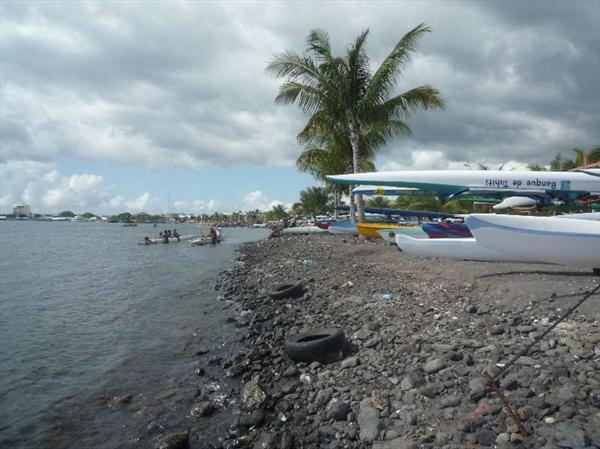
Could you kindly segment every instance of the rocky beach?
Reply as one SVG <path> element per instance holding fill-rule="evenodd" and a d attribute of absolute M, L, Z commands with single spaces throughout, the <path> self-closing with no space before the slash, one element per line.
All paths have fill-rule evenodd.
<path fill-rule="evenodd" d="M 434 448 L 600 448 L 600 298 L 595 294 L 506 371 L 498 383 L 501 393 L 527 432 L 524 436 L 495 392 L 488 389 L 482 372 L 506 363 L 600 282 L 590 271 L 557 266 L 453 261 L 413 257 L 385 243 L 331 235 L 286 237 L 243 244 L 236 266 L 223 273 L 215 288 L 220 291 L 220 300 L 237 313 L 228 320 L 234 322 L 241 348 L 223 358 L 208 353 L 200 364 L 222 367 L 228 376 L 241 379 L 239 389 L 232 390 L 227 411 L 206 394 L 197 415 L 235 414 L 228 434 L 218 442 L 222 447 L 285 448 L 365 448 L 388 449 Z M 285 341 L 308 328 L 341 328 L 347 340 L 342 353 L 327 362 L 294 362 L 286 355 Z M 275 284 L 302 280 L 303 294 L 294 298 L 274 299 L 268 294 Z"/>

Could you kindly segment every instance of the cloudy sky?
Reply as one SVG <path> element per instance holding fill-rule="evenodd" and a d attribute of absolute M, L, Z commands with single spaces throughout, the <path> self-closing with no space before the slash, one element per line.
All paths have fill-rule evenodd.
<path fill-rule="evenodd" d="M 78 212 L 153 211 L 203 211 L 266 208 L 277 202 L 296 202 L 299 190 L 315 183 L 310 177 L 296 172 L 294 162 L 301 150 L 294 137 L 306 119 L 294 107 L 273 104 L 280 81 L 264 75 L 264 68 L 273 55 L 286 49 L 303 51 L 309 30 L 320 27 L 328 31 L 337 52 L 342 52 L 360 31 L 369 27 L 368 53 L 375 68 L 405 32 L 424 21 L 434 30 L 421 41 L 419 52 L 399 83 L 398 93 L 424 83 L 440 89 L 447 106 L 445 111 L 420 113 L 409 120 L 414 135 L 390 142 L 376 160 L 379 170 L 399 168 L 429 169 L 462 168 L 465 162 L 521 166 L 526 162 L 547 163 L 559 150 L 566 155 L 572 147 L 590 148 L 600 143 L 600 1 L 572 1 L 494 2 L 468 1 L 372 2 L 77 2 L 1 2 L 0 7 L 0 109 L 1 129 L 0 166 L 0 208 L 4 213 L 20 202 L 30 203 L 36 212 L 55 212 L 69 208 Z"/>

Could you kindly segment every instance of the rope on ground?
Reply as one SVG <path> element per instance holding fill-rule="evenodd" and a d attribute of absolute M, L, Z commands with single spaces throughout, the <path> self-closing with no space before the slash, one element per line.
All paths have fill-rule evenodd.
<path fill-rule="evenodd" d="M 567 318 L 590 297 L 600 290 L 600 283 L 595 288 L 585 293 L 581 300 L 566 312 L 551 326 L 515 356 L 508 362 L 497 372 L 491 378 L 492 381 L 497 382 L 517 360 L 521 357 L 526 355 L 530 350 L 559 324 Z"/>
<path fill-rule="evenodd" d="M 485 369 L 482 374 L 487 380 L 486 386 L 489 391 L 493 391 L 496 395 L 509 415 L 518 427 L 519 432 L 523 437 L 527 437 L 527 433 L 518 414 L 514 412 L 498 384 L 499 379 L 506 373 L 511 366 L 515 364 L 520 357 L 524 356 L 559 324 L 567 318 L 590 297 L 597 293 L 600 289 L 600 283 L 595 288 L 586 292 L 582 298 L 572 307 L 566 312 L 551 326 L 510 360 L 499 370 L 492 374 L 491 370 Z"/>

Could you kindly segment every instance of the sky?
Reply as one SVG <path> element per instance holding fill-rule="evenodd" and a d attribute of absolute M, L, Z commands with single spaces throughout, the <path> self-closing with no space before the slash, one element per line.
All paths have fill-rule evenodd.
<path fill-rule="evenodd" d="M 376 158 L 377 170 L 465 168 L 464 163 L 523 168 L 528 163 L 547 164 L 558 151 L 567 156 L 573 147 L 588 149 L 600 144 L 600 1 L 466 1 L 330 2 L 83 2 L 1 2 L 0 10 L 0 212 L 10 212 L 15 205 L 25 201 L 36 212 L 50 213 L 66 210 L 112 213 L 124 211 L 204 213 L 268 208 L 297 201 L 300 190 L 317 183 L 311 176 L 297 172 L 294 164 L 303 147 L 295 139 L 307 118 L 292 105 L 276 105 L 273 100 L 282 81 L 263 72 L 272 57 L 285 50 L 304 51 L 308 32 L 316 28 L 327 30 L 336 53 L 341 54 L 362 30 L 369 29 L 367 48 L 372 69 L 376 68 L 405 32 L 424 22 L 433 30 L 421 40 L 415 57 L 398 82 L 396 94 L 425 83 L 440 89 L 446 110 L 421 112 L 408 119 L 414 134 L 389 141 Z"/>

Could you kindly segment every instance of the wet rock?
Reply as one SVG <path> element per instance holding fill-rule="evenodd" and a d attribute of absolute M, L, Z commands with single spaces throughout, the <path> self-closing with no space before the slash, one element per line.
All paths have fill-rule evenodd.
<path fill-rule="evenodd" d="M 379 413 L 371 405 L 371 399 L 366 399 L 361 402 L 358 418 L 358 424 L 360 429 L 359 438 L 363 441 L 370 442 L 376 439 L 379 433 L 380 427 L 380 422 Z"/>
<path fill-rule="evenodd" d="M 245 411 L 252 411 L 262 406 L 267 398 L 266 394 L 258 384 L 258 376 L 249 381 L 243 386 L 241 390 L 240 401 L 240 408 Z"/>
<path fill-rule="evenodd" d="M 275 434 L 270 432 L 262 432 L 256 440 L 253 445 L 253 449 L 277 449 L 277 438 Z"/>
<path fill-rule="evenodd" d="M 236 378 L 241 376 L 247 369 L 246 365 L 242 364 L 235 364 L 228 369 L 226 373 L 227 377 Z"/>
<path fill-rule="evenodd" d="M 279 447 L 279 449 L 292 449 L 293 445 L 293 435 L 288 432 L 283 432 L 280 438 Z"/>
<path fill-rule="evenodd" d="M 168 435 L 159 443 L 156 449 L 189 449 L 189 434 L 188 430 L 183 432 L 175 432 Z"/>
<path fill-rule="evenodd" d="M 202 348 L 197 349 L 196 353 L 194 353 L 198 356 L 201 356 L 206 354 L 210 352 L 211 351 L 207 348 L 202 347 Z"/>
<path fill-rule="evenodd" d="M 105 397 L 101 399 L 101 403 L 108 406 L 109 407 L 117 407 L 126 404 L 130 403 L 132 399 L 132 395 L 129 394 L 127 395 L 109 397 Z"/>
<path fill-rule="evenodd" d="M 295 365 L 292 365 L 283 372 L 282 375 L 285 377 L 294 377 L 298 375 L 299 373 L 299 371 Z"/>
<path fill-rule="evenodd" d="M 200 403 L 194 407 L 191 411 L 191 416 L 202 417 L 207 417 L 211 416 L 218 410 L 218 406 L 211 402 L 206 401 Z"/>
<path fill-rule="evenodd" d="M 250 414 L 247 414 L 240 416 L 239 421 L 240 425 L 248 427 L 252 427 L 259 426 L 264 422 L 265 418 L 265 413 L 261 410 L 256 410 Z"/>

